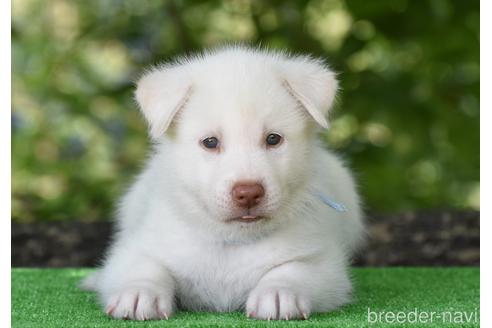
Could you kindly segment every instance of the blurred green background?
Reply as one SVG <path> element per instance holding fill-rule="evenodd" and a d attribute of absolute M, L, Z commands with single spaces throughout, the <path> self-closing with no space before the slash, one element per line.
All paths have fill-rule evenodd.
<path fill-rule="evenodd" d="M 12 4 L 12 168 L 12 219 L 17 222 L 53 220 L 105 220 L 111 217 L 115 198 L 122 192 L 144 161 L 148 147 L 146 127 L 133 100 L 133 80 L 148 66 L 181 54 L 232 41 L 239 41 L 303 53 L 310 53 L 325 58 L 340 75 L 342 90 L 332 118 L 332 128 L 324 137 L 327 144 L 345 157 L 356 173 L 367 209 L 377 212 L 400 212 L 406 210 L 430 208 L 479 208 L 479 1 L 451 1 L 443 0 L 411 1 L 397 0 L 377 1 L 357 0 L 265 1 L 243 0 L 217 1 L 162 1 L 114 0 L 68 1 L 14 0 Z"/>

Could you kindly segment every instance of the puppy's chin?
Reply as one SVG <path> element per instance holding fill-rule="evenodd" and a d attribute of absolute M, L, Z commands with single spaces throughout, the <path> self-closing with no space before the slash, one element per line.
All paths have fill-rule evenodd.
<path fill-rule="evenodd" d="M 254 243 L 266 237 L 272 233 L 277 229 L 276 221 L 270 218 L 263 218 L 254 220 L 250 219 L 232 219 L 221 224 L 220 234 L 219 238 L 221 243 L 225 245 L 244 245 Z"/>
<path fill-rule="evenodd" d="M 209 216 L 208 220 L 200 222 L 207 232 L 207 237 L 216 242 L 222 243 L 226 245 L 236 245 L 253 243 L 271 234 L 278 226 L 277 221 L 271 216 L 264 214 L 258 215 L 244 214 L 239 216 L 236 212 L 232 215 L 223 213 L 220 216 L 217 212 L 216 215 Z"/>
<path fill-rule="evenodd" d="M 278 228 L 282 220 L 274 219 L 278 209 L 271 204 L 255 208 L 250 211 L 223 205 L 219 203 L 214 203 L 213 200 L 206 199 L 202 200 L 197 193 L 189 193 L 196 196 L 195 206 L 190 206 L 189 201 L 181 202 L 178 198 L 178 202 L 182 211 L 188 214 L 186 217 L 194 231 L 201 232 L 204 238 L 214 242 L 229 244 L 245 244 L 253 242 L 266 236 Z"/>

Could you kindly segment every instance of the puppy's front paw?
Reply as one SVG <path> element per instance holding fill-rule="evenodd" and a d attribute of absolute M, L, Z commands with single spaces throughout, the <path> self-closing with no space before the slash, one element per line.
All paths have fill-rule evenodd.
<path fill-rule="evenodd" d="M 260 319 L 271 320 L 307 319 L 310 313 L 310 305 L 308 300 L 302 295 L 295 293 L 291 289 L 283 287 L 268 287 L 266 288 L 257 288 L 252 291 L 248 298 L 246 306 L 246 312 L 248 317 Z"/>
<path fill-rule="evenodd" d="M 106 305 L 105 312 L 110 316 L 117 319 L 147 320 L 160 319 L 168 319 L 171 315 L 173 311 L 173 295 L 169 295 L 168 293 L 152 288 L 144 288 L 130 287 L 113 294 Z"/>

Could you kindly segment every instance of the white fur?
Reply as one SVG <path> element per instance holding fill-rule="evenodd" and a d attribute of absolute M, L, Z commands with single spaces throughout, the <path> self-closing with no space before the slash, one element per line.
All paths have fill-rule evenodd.
<path fill-rule="evenodd" d="M 334 73 L 319 60 L 239 47 L 230 47 L 152 69 L 138 82 L 136 98 L 148 123 L 155 146 L 145 168 L 121 201 L 117 224 L 118 229 L 103 267 L 85 283 L 96 291 L 107 312 L 115 318 L 145 319 L 168 318 L 179 306 L 189 310 L 223 311 L 245 310 L 249 316 L 264 319 L 306 318 L 310 313 L 329 311 L 349 301 L 351 285 L 347 268 L 352 254 L 362 239 L 364 229 L 358 197 L 351 175 L 338 159 L 316 142 L 317 124 L 327 127 L 326 116 L 336 94 L 337 84 Z M 231 199 L 231 188 L 234 183 L 246 180 L 261 181 L 266 192 L 264 201 L 251 212 L 268 218 L 253 223 L 231 222 L 227 219 L 244 215 L 244 210 L 235 207 Z M 348 212 L 338 212 L 323 203 L 317 194 L 321 192 L 346 206 Z M 221 145 L 220 151 L 205 150 L 199 142 L 210 135 L 219 138 Z M 273 149 L 265 146 L 265 137 L 270 131 L 283 135 L 283 143 Z"/>

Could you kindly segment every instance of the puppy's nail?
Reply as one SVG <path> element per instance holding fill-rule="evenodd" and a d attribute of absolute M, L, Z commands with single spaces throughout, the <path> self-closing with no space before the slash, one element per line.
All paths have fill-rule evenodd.
<path fill-rule="evenodd" d="M 111 316 L 112 315 L 115 308 L 115 305 L 108 305 L 110 306 L 106 307 L 105 312 L 106 314 Z"/>
<path fill-rule="evenodd" d="M 307 320 L 308 319 L 308 315 L 304 312 L 302 312 L 302 316 L 304 320 Z"/>

